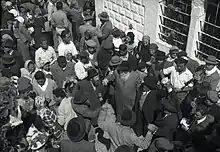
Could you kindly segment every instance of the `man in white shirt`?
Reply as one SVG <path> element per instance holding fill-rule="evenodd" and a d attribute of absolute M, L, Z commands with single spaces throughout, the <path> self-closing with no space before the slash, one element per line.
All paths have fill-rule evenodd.
<path fill-rule="evenodd" d="M 187 94 L 187 91 L 191 90 L 193 86 L 193 84 L 189 82 L 193 79 L 193 74 L 187 69 L 186 65 L 188 62 L 187 60 L 181 57 L 176 59 L 175 58 L 175 62 L 176 66 L 172 66 L 165 69 L 163 69 L 163 74 L 166 75 L 170 74 L 170 81 L 173 88 L 177 93 L 177 95 L 180 103 L 184 99 Z"/>
<path fill-rule="evenodd" d="M 78 79 L 81 80 L 85 79 L 88 75 L 87 71 L 91 68 L 92 68 L 92 65 L 90 61 L 89 60 L 89 53 L 86 51 L 81 51 L 79 55 L 80 61 L 78 61 L 75 65 L 75 72 Z"/>
<path fill-rule="evenodd" d="M 73 57 L 76 57 L 78 54 L 78 52 L 74 44 L 71 40 L 71 35 L 69 31 L 70 30 L 66 30 L 62 31 L 61 35 L 62 41 L 59 45 L 58 48 L 58 52 L 59 56 L 63 56 L 67 57 L 67 54 L 70 53 L 71 53 Z"/>
<path fill-rule="evenodd" d="M 41 41 L 41 46 L 37 51 L 36 49 L 35 56 L 35 62 L 38 68 L 41 68 L 44 64 L 48 62 L 53 63 L 56 59 L 56 54 L 54 49 L 52 48 L 54 47 L 48 46 L 47 40 L 44 38 L 42 38 Z"/>

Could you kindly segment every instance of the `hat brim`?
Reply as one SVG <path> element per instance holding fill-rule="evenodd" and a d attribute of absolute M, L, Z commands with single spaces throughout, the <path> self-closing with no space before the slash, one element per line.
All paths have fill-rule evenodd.
<path fill-rule="evenodd" d="M 15 63 L 15 59 L 14 59 L 10 62 L 3 60 L 2 59 L 2 63 L 6 65 L 10 65 L 14 63 Z"/>
<path fill-rule="evenodd" d="M 93 20 L 93 19 L 92 15 L 91 17 L 86 17 L 85 16 L 84 21 L 89 21 Z"/>
<path fill-rule="evenodd" d="M 116 66 L 121 64 L 122 62 L 122 60 L 121 60 L 117 63 L 112 63 L 110 60 L 109 65 L 112 66 Z"/>
<path fill-rule="evenodd" d="M 108 16 L 105 18 L 102 17 L 100 13 L 98 16 L 101 20 L 108 21 L 109 20 L 109 16 Z"/>
<path fill-rule="evenodd" d="M 127 126 L 132 126 L 136 121 L 136 115 L 132 110 L 132 116 L 130 120 L 122 120 L 121 116 L 119 117 L 119 121 L 122 125 Z"/>
<path fill-rule="evenodd" d="M 166 57 L 155 56 L 155 59 L 158 60 L 164 60 L 168 57 L 164 56 Z"/>
<path fill-rule="evenodd" d="M 219 63 L 217 61 L 215 62 L 210 61 L 206 59 L 205 62 L 206 63 L 214 65 L 217 65 Z"/>
<path fill-rule="evenodd" d="M 79 99 L 76 100 L 75 98 L 73 99 L 72 99 L 75 104 L 84 104 L 88 99 L 85 95 L 83 96 Z"/>
<path fill-rule="evenodd" d="M 73 142 L 77 142 L 80 141 L 84 138 L 86 131 L 86 127 L 85 122 L 82 121 L 84 121 L 83 118 L 79 117 L 76 118 L 74 118 L 71 120 L 70 120 L 69 124 L 71 121 L 75 121 L 75 123 L 77 123 L 80 127 L 80 129 L 77 135 L 76 136 L 72 136 L 70 133 L 72 132 L 69 130 L 72 130 L 72 128 L 70 128 L 71 126 L 70 127 L 68 123 L 67 130 L 67 135 L 71 141 L 72 140 Z"/>

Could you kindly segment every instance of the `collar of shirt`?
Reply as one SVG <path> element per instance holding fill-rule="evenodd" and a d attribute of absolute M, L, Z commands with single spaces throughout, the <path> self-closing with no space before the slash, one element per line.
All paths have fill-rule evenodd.
<path fill-rule="evenodd" d="M 207 116 L 204 117 L 204 118 L 197 120 L 197 124 L 199 124 L 203 122 L 203 120 L 204 122 Z"/>
<path fill-rule="evenodd" d="M 46 80 L 43 86 L 41 86 L 38 84 L 39 87 L 44 91 L 46 91 L 46 89 L 48 85 L 48 79 L 46 77 Z"/>
<path fill-rule="evenodd" d="M 124 56 L 119 57 L 123 60 L 121 61 L 128 61 L 129 54 L 128 53 Z"/>

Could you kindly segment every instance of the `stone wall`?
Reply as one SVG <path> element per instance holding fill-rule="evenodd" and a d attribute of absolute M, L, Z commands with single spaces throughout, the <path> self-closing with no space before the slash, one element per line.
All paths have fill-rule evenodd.
<path fill-rule="evenodd" d="M 124 31 L 125 31 L 128 29 L 128 25 L 132 23 L 133 27 L 136 32 L 137 38 L 140 40 L 142 38 L 144 31 L 144 22 L 145 8 L 144 1 L 146 0 L 104 0 L 104 11 L 108 12 L 111 22 L 112 20 L 113 26 L 114 26 Z"/>

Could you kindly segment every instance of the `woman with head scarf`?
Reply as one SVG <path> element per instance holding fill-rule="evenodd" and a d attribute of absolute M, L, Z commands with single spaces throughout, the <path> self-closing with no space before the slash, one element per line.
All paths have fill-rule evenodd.
<path fill-rule="evenodd" d="M 38 70 L 35 65 L 33 61 L 31 60 L 27 60 L 24 65 L 24 68 L 21 68 L 21 77 L 25 77 L 31 80 L 33 79 L 35 74 Z"/>

